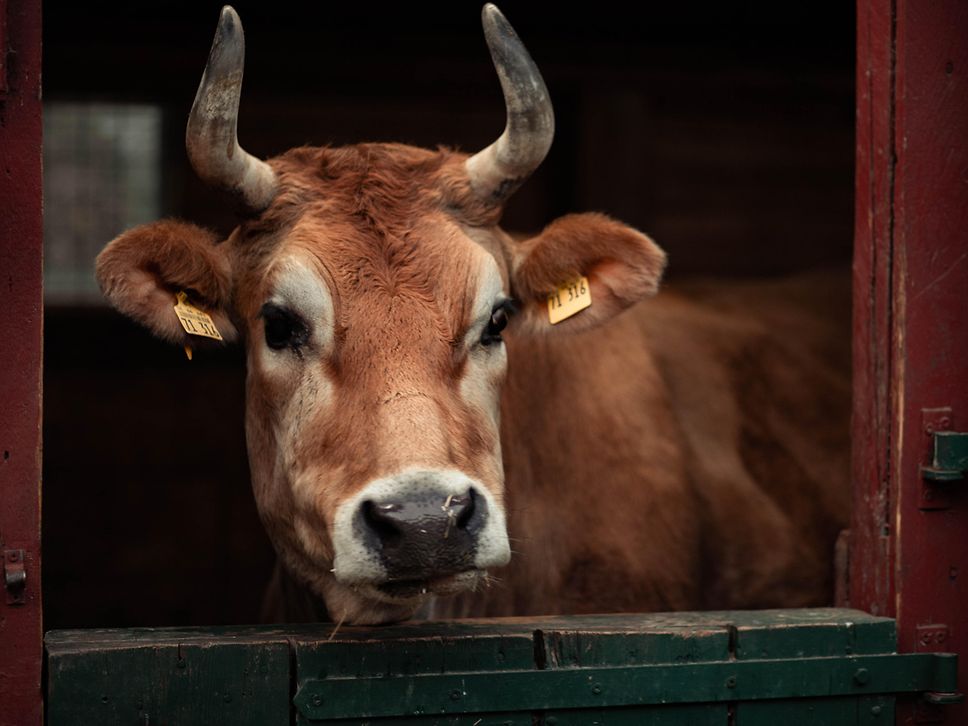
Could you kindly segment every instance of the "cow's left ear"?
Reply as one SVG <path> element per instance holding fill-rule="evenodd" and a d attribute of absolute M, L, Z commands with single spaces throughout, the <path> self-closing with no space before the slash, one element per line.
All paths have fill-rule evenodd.
<path fill-rule="evenodd" d="M 553 221 L 538 236 L 515 244 L 510 252 L 512 290 L 521 307 L 516 327 L 523 332 L 578 331 L 599 324 L 637 302 L 656 293 L 666 261 L 665 253 L 647 236 L 602 214 L 586 213 L 569 215 Z M 548 297 L 562 286 L 583 276 L 589 280 L 591 305 L 556 324 L 550 323 Z"/>

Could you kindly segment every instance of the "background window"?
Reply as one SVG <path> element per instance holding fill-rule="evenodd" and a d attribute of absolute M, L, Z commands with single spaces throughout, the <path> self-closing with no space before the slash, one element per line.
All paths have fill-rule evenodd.
<path fill-rule="evenodd" d="M 108 241 L 131 226 L 155 220 L 161 215 L 161 152 L 162 112 L 160 106 L 124 104 L 52 102 L 44 105 L 44 195 L 45 295 L 48 302 L 73 304 L 103 302 L 93 274 L 95 257 Z"/>

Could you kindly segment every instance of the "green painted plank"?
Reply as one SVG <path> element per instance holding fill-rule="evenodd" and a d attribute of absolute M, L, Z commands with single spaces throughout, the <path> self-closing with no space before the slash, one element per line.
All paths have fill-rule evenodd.
<path fill-rule="evenodd" d="M 378 628 L 335 628 L 332 624 L 256 627 L 52 631 L 46 636 L 49 670 L 48 722 L 54 726 L 77 723 L 150 723 L 209 724 L 290 723 L 290 688 L 298 688 L 299 723 L 326 716 L 334 726 L 368 723 L 392 726 L 531 726 L 532 722 L 549 724 L 723 724 L 728 703 L 741 707 L 749 722 L 794 724 L 823 708 L 831 723 L 854 702 L 856 723 L 890 723 L 894 698 L 869 695 L 892 689 L 906 693 L 918 679 L 937 684 L 951 678 L 952 664 L 901 659 L 861 662 L 856 655 L 890 653 L 894 648 L 894 622 L 855 610 L 823 609 L 516 618 L 402 624 Z M 824 696 L 848 692 L 853 698 L 775 700 L 799 692 Z M 854 683 L 850 676 L 865 663 L 872 669 L 865 684 Z M 672 706 L 650 705 L 683 698 L 714 702 Z M 827 656 L 827 661 L 790 661 L 800 656 Z M 772 698 L 753 708 L 749 698 Z M 731 689 L 724 684 L 730 674 L 738 680 Z M 833 678 L 840 690 L 821 687 Z M 766 665 L 761 658 L 779 659 Z"/>
<path fill-rule="evenodd" d="M 894 699 L 886 696 L 825 699 L 798 699 L 764 702 L 743 702 L 736 704 L 734 726 L 812 726 L 888 726 L 894 724 Z"/>
<path fill-rule="evenodd" d="M 517 713 L 493 713 L 441 716 L 423 716 L 384 718 L 375 719 L 365 718 L 330 720 L 325 721 L 325 726 L 534 726 L 534 720 L 531 712 L 519 712 Z M 318 722 L 305 720 L 301 715 L 297 714 L 296 726 Z"/>
<path fill-rule="evenodd" d="M 723 660 L 729 657 L 730 630 L 727 626 L 720 624 L 670 622 L 651 618 L 646 629 L 639 623 L 622 623 L 625 629 L 614 626 L 609 629 L 582 630 L 557 628 L 537 631 L 538 651 L 542 654 L 544 667 L 550 670 L 610 666 L 632 666 L 648 664 L 675 664 Z M 601 709 L 548 710 L 544 712 L 543 725 L 555 726 L 727 726 L 728 712 L 726 704 L 688 704 L 690 705 L 616 707 Z"/>
<path fill-rule="evenodd" d="M 543 726 L 727 726 L 729 717 L 726 704 L 700 704 L 698 705 L 678 705 L 655 707 L 621 707 L 606 709 L 579 709 L 564 711 L 555 710 L 546 712 L 542 722 Z"/>
<path fill-rule="evenodd" d="M 361 679 L 301 680 L 294 702 L 300 713 L 311 719 L 479 712 L 584 708 L 677 703 L 723 702 L 749 700 L 920 692 L 928 690 L 951 691 L 956 689 L 957 657 L 950 654 L 890 654 L 778 660 L 757 660 L 551 670 L 440 674 Z"/>
<path fill-rule="evenodd" d="M 534 647 L 532 636 L 525 635 L 462 637 L 425 637 L 395 640 L 372 639 L 364 642 L 332 641 L 316 642 L 294 641 L 294 650 L 298 667 L 297 675 L 300 681 L 312 678 L 343 677 L 365 678 L 438 673 L 495 671 L 532 667 Z"/>
<path fill-rule="evenodd" d="M 865 620 L 859 622 L 849 619 L 824 623 L 797 622 L 793 623 L 770 621 L 763 623 L 748 622 L 736 624 L 735 654 L 738 659 L 755 658 L 781 658 L 862 654 L 893 653 L 896 649 L 896 633 L 894 621 L 886 618 L 871 620 L 869 615 Z"/>
<path fill-rule="evenodd" d="M 663 631 L 674 628 L 703 628 L 773 626 L 827 625 L 893 623 L 890 619 L 877 617 L 855 610 L 828 608 L 810 609 L 744 611 L 722 611 L 517 618 L 470 619 L 441 622 L 417 622 L 376 628 L 343 626 L 335 632 L 340 641 L 388 640 L 444 636 L 527 634 L 538 630 L 639 631 Z M 44 638 L 47 649 L 57 651 L 96 646 L 109 647 L 139 643 L 234 641 L 245 640 L 255 642 L 284 639 L 326 641 L 336 629 L 332 623 L 280 626 L 237 626 L 215 627 L 102 629 L 49 631 Z"/>
<path fill-rule="evenodd" d="M 97 650 L 76 649 L 72 652 L 48 653 L 48 726 L 132 724 L 178 724 L 182 726 L 234 726 L 286 724 L 290 722 L 288 645 L 285 641 L 273 643 L 246 643 L 138 645 Z"/>
<path fill-rule="evenodd" d="M 670 663 L 685 663 L 728 659 L 730 635 L 728 627 L 680 627 L 645 631 L 631 630 L 604 632 L 554 629 L 536 631 L 536 652 L 542 654 L 544 662 L 540 665 L 549 669 Z"/>
<path fill-rule="evenodd" d="M 421 674 L 425 677 L 456 672 L 489 672 L 532 668 L 534 663 L 534 636 L 530 628 L 510 627 L 504 634 L 494 635 L 495 628 L 448 624 L 430 628 L 424 625 L 400 626 L 391 629 L 352 629 L 334 634 L 332 641 L 293 639 L 298 685 L 320 678 L 342 678 L 347 687 L 338 695 L 342 703 L 351 700 L 358 691 L 355 686 L 369 678 L 387 678 Z M 408 717 L 373 721 L 373 725 L 383 723 L 401 726 L 480 726 L 486 724 L 514 726 L 531 726 L 531 712 L 434 715 L 421 716 L 419 707 L 413 707 Z M 368 719 L 347 718 L 329 722 L 344 725 L 370 723 Z M 310 723 L 302 712 L 297 712 L 296 724 Z M 356 716 L 355 712 L 346 710 L 344 716 Z"/>
<path fill-rule="evenodd" d="M 295 647 L 299 687 L 316 679 L 343 677 L 361 678 L 403 675 L 514 671 L 602 664 L 656 662 L 674 663 L 726 657 L 729 634 L 725 627 L 703 628 L 685 624 L 671 625 L 663 617 L 618 615 L 500 621 L 505 634 L 499 637 L 492 635 L 498 624 L 493 621 L 420 624 L 381 629 L 379 641 L 373 641 L 373 630 L 339 632 L 332 641 L 296 641 Z M 530 726 L 532 718 L 529 707 L 514 713 L 489 714 L 478 711 L 467 723 L 522 723 Z M 392 719 L 393 724 L 465 723 L 465 719 L 426 715 Z M 357 680 L 342 691 L 340 700 L 344 703 L 360 693 Z M 420 704 L 413 704 L 408 714 L 422 711 Z M 301 710 L 297 723 L 310 723 Z M 336 722 L 347 724 L 361 722 L 353 719 Z M 626 718 L 638 719 L 626 709 Z"/>
<path fill-rule="evenodd" d="M 880 726 L 893 725 L 895 721 L 895 698 L 885 695 L 856 698 L 857 716 L 857 726 Z"/>

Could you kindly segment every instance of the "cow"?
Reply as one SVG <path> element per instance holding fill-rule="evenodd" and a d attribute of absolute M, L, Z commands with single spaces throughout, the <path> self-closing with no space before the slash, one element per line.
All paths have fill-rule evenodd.
<path fill-rule="evenodd" d="M 187 222 L 169 219 L 128 230 L 105 246 L 95 270 L 104 295 L 118 310 L 173 343 L 198 347 L 207 339 L 187 333 L 175 306 L 191 306 L 224 342 L 243 341 L 246 351 L 246 437 L 255 501 L 279 559 L 266 618 L 376 624 L 412 618 L 812 605 L 830 601 L 834 543 L 849 514 L 845 437 L 850 385 L 844 373 L 844 288 L 824 272 L 787 281 L 722 285 L 698 282 L 656 295 L 667 257 L 649 236 L 600 213 L 576 213 L 554 220 L 536 236 L 514 238 L 500 227 L 503 205 L 545 158 L 554 134 L 554 114 L 542 76 L 506 18 L 490 3 L 482 11 L 484 33 L 505 97 L 507 124 L 498 140 L 474 154 L 388 143 L 295 148 L 265 162 L 241 149 L 236 131 L 244 58 L 242 22 L 232 7 L 224 7 L 187 126 L 186 148 L 195 172 L 235 204 L 241 220 L 226 238 Z M 552 323 L 564 295 L 583 307 Z"/>

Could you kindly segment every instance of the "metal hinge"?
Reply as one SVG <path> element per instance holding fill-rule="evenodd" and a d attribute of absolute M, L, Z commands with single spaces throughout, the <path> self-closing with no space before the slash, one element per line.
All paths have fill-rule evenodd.
<path fill-rule="evenodd" d="M 957 483 L 963 482 L 968 474 L 968 434 L 954 431 L 952 407 L 922 408 L 921 415 L 922 419 L 923 447 L 920 461 L 925 462 L 920 468 L 921 484 L 919 507 L 922 511 L 941 510 L 949 509 L 954 499 L 962 488 Z"/>
<path fill-rule="evenodd" d="M 25 551 L 21 549 L 3 550 L 3 562 L 4 584 L 6 595 L 6 605 L 19 605 L 25 602 L 26 573 L 25 568 Z"/>
<path fill-rule="evenodd" d="M 936 623 L 916 626 L 916 642 L 915 647 L 917 652 L 936 652 L 946 649 L 950 640 L 950 628 L 945 624 Z M 945 692 L 939 691 L 927 691 L 922 694 L 925 703 L 937 706 L 959 703 L 964 700 L 964 695 L 954 691 Z M 939 711 L 932 711 L 932 715 L 940 715 Z M 921 718 L 917 721 L 928 721 L 932 719 Z"/>
<path fill-rule="evenodd" d="M 968 471 L 968 433 L 948 431 L 937 431 L 933 433 L 932 459 L 931 466 L 921 466 L 922 476 L 927 480 L 937 483 L 960 481 L 964 480 Z"/>

